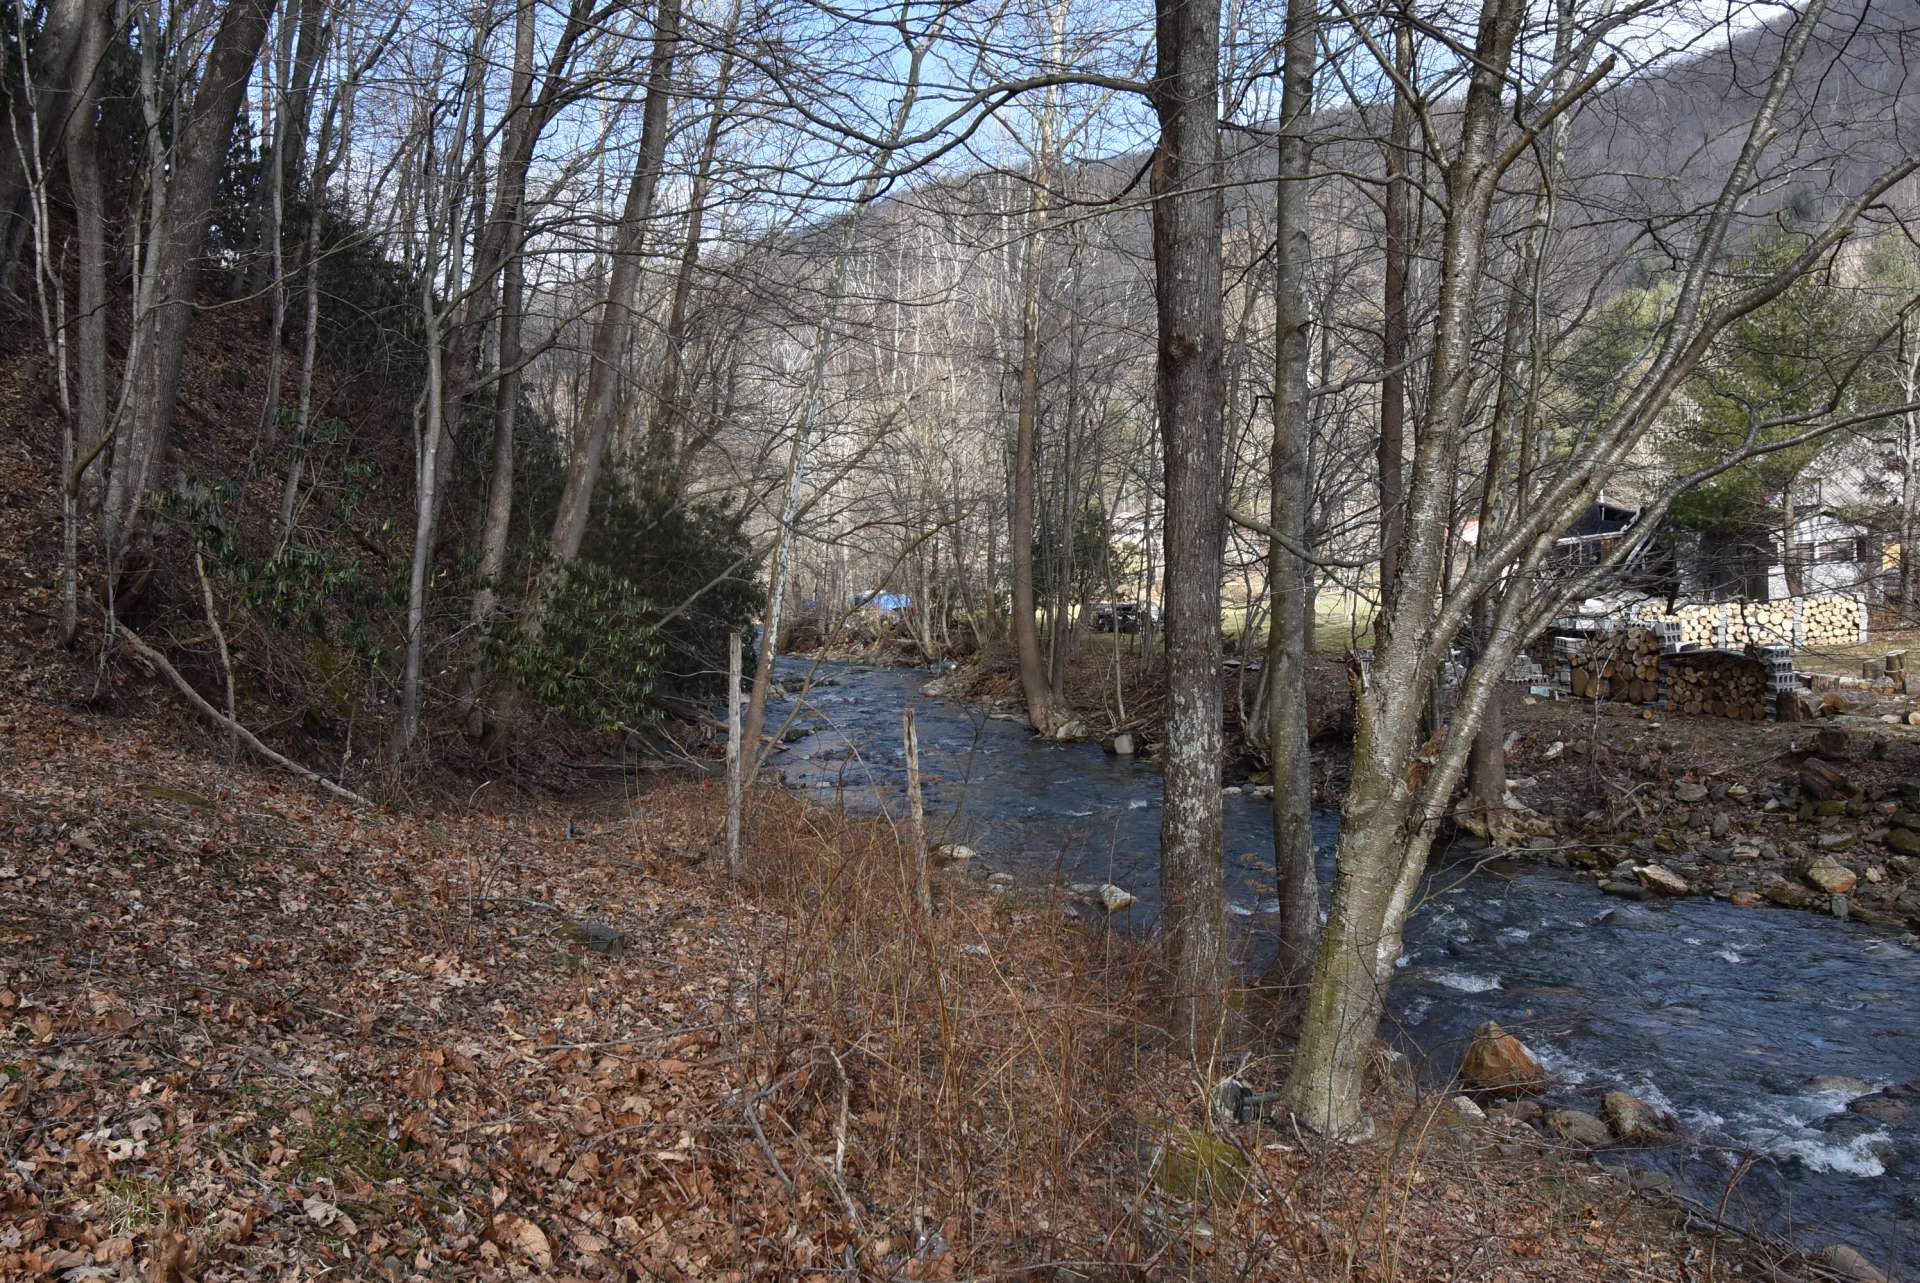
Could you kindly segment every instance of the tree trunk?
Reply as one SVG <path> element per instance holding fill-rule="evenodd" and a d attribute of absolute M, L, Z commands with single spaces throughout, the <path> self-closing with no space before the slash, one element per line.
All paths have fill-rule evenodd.
<path fill-rule="evenodd" d="M 613 427 L 625 398 L 622 367 L 633 326 L 644 244 L 668 142 L 672 71 L 680 35 L 681 0 L 662 0 L 656 18 L 638 155 L 611 253 L 612 269 L 606 301 L 594 328 L 591 344 L 591 370 L 582 417 L 583 431 L 570 451 L 564 484 L 548 544 L 554 570 L 574 560 L 583 540 L 597 477 Z"/>
<path fill-rule="evenodd" d="M 1224 531 L 1222 504 L 1223 398 L 1222 194 L 1218 127 L 1219 17 L 1217 5 L 1199 0 L 1156 0 L 1157 65 L 1150 91 L 1161 129 L 1151 177 L 1157 313 L 1156 409 L 1163 436 L 1167 506 L 1165 590 L 1169 693 L 1160 874 L 1177 1034 L 1202 1057 L 1219 1036 L 1225 968 L 1221 798 L 1220 589 Z"/>
<path fill-rule="evenodd" d="M 722 46 L 713 99 L 688 200 L 687 228 L 673 287 L 665 330 L 660 378 L 646 432 L 642 483 L 662 493 L 671 493 L 678 485 L 682 463 L 678 451 L 678 424 L 685 416 L 681 403 L 692 284 L 702 249 L 706 203 L 709 198 L 720 138 L 727 118 L 725 101 L 733 79 L 734 38 L 741 11 L 741 0 L 734 0 L 721 38 Z"/>
<path fill-rule="evenodd" d="M 1276 337 L 1270 522 L 1276 534 L 1267 550 L 1273 609 L 1267 644 L 1269 750 L 1272 764 L 1272 814 L 1275 864 L 1281 909 L 1280 942 L 1271 978 L 1288 988 L 1303 983 L 1310 968 L 1313 940 L 1318 931 L 1319 897 L 1312 822 L 1312 780 L 1305 678 L 1311 643 L 1311 566 L 1286 546 L 1309 547 L 1309 459 L 1311 428 L 1308 375 L 1312 351 L 1307 285 L 1311 258 L 1310 145 L 1308 139 L 1317 39 L 1316 0 L 1289 0 L 1276 189 Z"/>
<path fill-rule="evenodd" d="M 1405 446 L 1406 385 L 1405 365 L 1409 355 L 1407 288 L 1411 251 L 1410 245 L 1412 192 L 1407 173 L 1413 126 L 1413 108 L 1403 89 L 1395 93 L 1385 157 L 1386 187 L 1384 199 L 1385 244 L 1380 438 L 1378 452 L 1381 554 L 1380 612 L 1383 616 L 1397 579 L 1405 522 L 1403 466 Z M 1413 72 L 1413 36 L 1410 21 L 1404 19 L 1396 25 L 1394 62 L 1404 82 Z"/>
<path fill-rule="evenodd" d="M 152 346 L 144 358 L 143 413 L 135 415 L 136 430 L 118 445 L 103 518 L 103 539 L 113 557 L 136 524 L 147 487 L 159 483 L 179 392 L 187 339 L 193 318 L 199 263 L 210 225 L 218 181 L 225 167 L 229 140 L 267 29 L 272 0 L 230 0 L 223 13 L 183 131 L 176 141 L 163 216 L 148 254 L 156 256 Z"/>
<path fill-rule="evenodd" d="M 1900 513 L 1899 596 L 1911 619 L 1913 610 L 1920 605 L 1920 545 L 1920 493 L 1920 411 L 1909 410 L 1902 415 L 1902 469 Z M 1912 403 L 1920 393 L 1920 346 L 1908 332 L 1909 326 L 1903 325 L 1902 378 L 1903 400 Z"/>
<path fill-rule="evenodd" d="M 0 245 L 0 289 L 11 289 L 18 255 L 25 242 L 32 215 L 28 197 L 34 168 L 49 169 L 56 142 L 66 136 L 71 94 L 92 85 L 97 62 L 83 61 L 77 54 L 90 19 L 88 0 L 51 0 L 34 43 L 30 97 L 21 91 L 23 81 L 13 81 L 0 90 L 8 99 L 0 121 Z M 15 54 L 26 50 L 24 32 L 0 62 L 0 74 L 12 73 Z M 16 143 L 31 139 L 39 154 L 29 159 Z M 21 17 L 23 11 L 17 7 L 9 18 Z"/>
<path fill-rule="evenodd" d="M 105 204 L 99 169 L 95 117 L 97 113 L 99 78 L 88 73 L 80 82 L 69 114 L 65 145 L 69 181 L 75 210 L 78 247 L 78 306 L 75 318 L 76 419 L 79 460 L 90 461 L 78 477 L 66 477 L 66 484 L 86 506 L 97 506 L 106 465 L 98 460 L 106 430 L 108 407 L 107 281 L 110 268 Z M 110 13 L 103 0 L 89 3 L 74 61 L 77 67 L 91 69 L 103 59 Z"/>
<path fill-rule="evenodd" d="M 1406 551 L 1372 666 L 1351 660 L 1357 733 L 1352 754 L 1352 781 L 1343 812 L 1332 906 L 1315 955 L 1311 992 L 1286 1096 L 1297 1117 L 1321 1134 L 1344 1137 L 1362 1129 L 1362 1076 L 1400 949 L 1400 934 L 1424 866 L 1435 818 L 1413 809 L 1439 748 L 1418 750 L 1427 692 L 1444 651 L 1444 639 L 1429 639 L 1431 612 L 1439 606 L 1449 543 L 1453 463 L 1464 426 L 1473 375 L 1472 338 L 1497 168 L 1492 155 L 1504 80 L 1524 8 L 1522 0 L 1483 0 L 1471 76 L 1461 109 L 1458 140 L 1446 177 L 1446 209 L 1430 381 L 1407 500 Z M 1477 709 L 1454 730 L 1470 736 Z M 1454 740 L 1455 751 L 1464 755 L 1468 744 Z M 1409 626 L 1394 626 L 1402 610 Z"/>
<path fill-rule="evenodd" d="M 1031 225 L 1025 249 L 1022 319 L 1022 360 L 1013 467 L 1013 490 L 1008 537 L 1012 584 L 1012 628 L 1029 722 L 1034 731 L 1045 734 L 1052 732 L 1051 690 L 1040 647 L 1033 568 L 1035 505 L 1035 466 L 1039 388 L 1039 256 L 1045 212 L 1036 183 L 1029 211 Z"/>

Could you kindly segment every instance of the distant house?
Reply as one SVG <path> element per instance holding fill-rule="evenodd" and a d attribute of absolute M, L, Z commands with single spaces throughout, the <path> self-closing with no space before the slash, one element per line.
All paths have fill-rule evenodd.
<path fill-rule="evenodd" d="M 1784 541 L 1783 553 L 1776 544 L 1777 561 L 1769 571 L 1769 597 L 1776 599 L 1800 595 L 1836 593 L 1861 596 L 1872 602 L 1883 601 L 1890 580 L 1897 578 L 1898 552 L 1885 535 L 1855 513 L 1845 513 L 1826 506 L 1799 512 Z"/>

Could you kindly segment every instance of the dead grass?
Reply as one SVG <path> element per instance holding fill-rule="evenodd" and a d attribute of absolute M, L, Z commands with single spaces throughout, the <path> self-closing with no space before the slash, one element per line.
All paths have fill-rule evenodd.
<path fill-rule="evenodd" d="M 489 812 L 357 813 L 179 740 L 173 719 L 106 718 L 27 702 L 0 714 L 0 865 L 7 873 L 0 979 L 7 1029 L 0 1219 L 23 1230 L 0 1247 L 0 1277 L 85 1266 L 151 1278 L 349 1277 L 1261 1279 L 1285 1280 L 1699 1278 L 1705 1246 L 1647 1217 L 1609 1178 L 1503 1133 L 1461 1126 L 1438 1103 L 1381 1097 L 1376 1143 L 1327 1149 L 1269 1124 L 1218 1127 L 1206 1104 L 1211 1086 L 1244 1052 L 1252 1085 L 1271 1085 L 1285 1065 L 1250 1024 L 1217 1063 L 1195 1063 L 1164 1036 L 1155 957 L 1137 943 L 1067 921 L 1047 900 L 942 878 L 932 918 L 909 912 L 893 829 L 765 791 L 748 816 L 749 884 L 727 888 L 714 869 L 718 789 L 678 776 L 637 793 Z M 572 923 L 617 930 L 621 945 L 603 954 Z"/>

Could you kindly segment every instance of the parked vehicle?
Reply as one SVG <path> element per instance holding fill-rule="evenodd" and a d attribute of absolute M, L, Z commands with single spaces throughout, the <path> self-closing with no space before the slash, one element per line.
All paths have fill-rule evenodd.
<path fill-rule="evenodd" d="M 1100 602 L 1093 605 L 1092 624 L 1096 632 L 1114 632 L 1130 635 L 1139 632 L 1142 619 L 1148 617 L 1147 609 L 1134 602 Z M 1160 612 L 1156 609 L 1151 612 L 1151 619 L 1157 624 Z"/>

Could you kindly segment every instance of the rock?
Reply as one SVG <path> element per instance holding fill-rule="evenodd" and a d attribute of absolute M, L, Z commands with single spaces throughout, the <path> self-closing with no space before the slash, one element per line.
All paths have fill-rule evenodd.
<path fill-rule="evenodd" d="M 1822 855 L 1804 868 L 1801 875 L 1809 885 L 1829 895 L 1843 895 L 1852 891 L 1858 884 L 1858 876 L 1830 855 Z"/>
<path fill-rule="evenodd" d="M 930 853 L 936 863 L 964 863 L 976 859 L 978 853 L 970 847 L 963 844 L 941 844 L 933 847 Z"/>
<path fill-rule="evenodd" d="M 1871 1084 L 1855 1076 L 1824 1074 L 1811 1077 L 1805 1083 L 1805 1090 L 1817 1094 L 1836 1094 L 1858 1097 L 1866 1096 L 1873 1091 Z"/>
<path fill-rule="evenodd" d="M 1676 785 L 1675 796 L 1678 801 L 1689 804 L 1698 803 L 1706 800 L 1709 796 L 1709 789 L 1704 785 L 1689 780 Z"/>
<path fill-rule="evenodd" d="M 1089 733 L 1089 728 L 1085 722 L 1077 719 L 1071 719 L 1060 724 L 1056 730 L 1053 737 L 1057 742 L 1070 742 L 1086 739 Z"/>
<path fill-rule="evenodd" d="M 1769 901 L 1789 907 L 1802 908 L 1814 907 L 1819 898 L 1811 891 L 1793 883 L 1782 881 L 1769 885 L 1764 894 Z"/>
<path fill-rule="evenodd" d="M 1692 889 L 1686 880 L 1662 865 L 1652 864 L 1637 867 L 1634 872 L 1641 884 L 1660 894 L 1673 897 L 1690 895 Z"/>
<path fill-rule="evenodd" d="M 1245 1156 L 1236 1145 L 1199 1131 L 1180 1131 L 1171 1136 L 1165 1146 L 1153 1146 L 1148 1156 L 1153 1183 L 1165 1193 L 1175 1198 L 1195 1202 L 1219 1200 L 1230 1201 L 1240 1195 L 1248 1182 L 1248 1164 Z"/>
<path fill-rule="evenodd" d="M 1885 842 L 1888 848 L 1909 857 L 1920 857 L 1920 834 L 1906 828 L 1894 828 L 1889 831 Z"/>
<path fill-rule="evenodd" d="M 1137 897 L 1115 884 L 1107 883 L 1100 886 L 1097 893 L 1102 908 L 1109 914 L 1121 911 L 1137 903 Z"/>
<path fill-rule="evenodd" d="M 591 952 L 603 954 L 615 954 L 624 952 L 627 942 L 625 935 L 615 928 L 603 923 L 588 921 L 569 922 L 566 931 L 568 937 Z"/>
<path fill-rule="evenodd" d="M 1671 1119 L 1651 1104 L 1629 1093 L 1618 1090 L 1607 1092 L 1603 1099 L 1602 1112 L 1614 1135 L 1623 1141 L 1641 1143 L 1658 1142 L 1670 1139 Z"/>
<path fill-rule="evenodd" d="M 1819 1258 L 1828 1270 L 1847 1283 L 1888 1283 L 1889 1276 L 1873 1265 L 1857 1250 L 1847 1244 L 1836 1243 L 1827 1246 L 1819 1254 Z"/>
<path fill-rule="evenodd" d="M 1761 903 L 1761 898 L 1757 893 L 1750 891 L 1739 891 L 1733 893 L 1730 898 L 1730 902 L 1733 906 L 1743 908 L 1754 907 Z"/>
<path fill-rule="evenodd" d="M 1909 1106 L 1904 1102 L 1886 1095 L 1877 1093 L 1857 1098 L 1847 1105 L 1849 1112 L 1882 1123 L 1900 1123 L 1906 1120 L 1910 1112 Z"/>
<path fill-rule="evenodd" d="M 1710 819 L 1709 826 L 1710 835 L 1716 839 L 1725 838 L 1732 828 L 1732 819 L 1726 812 L 1715 812 Z"/>
<path fill-rule="evenodd" d="M 1728 785 L 1725 796 L 1735 800 L 1745 799 L 1750 795 L 1750 791 L 1746 786 L 1738 784 Z"/>
<path fill-rule="evenodd" d="M 1134 738 L 1130 733 L 1122 732 L 1106 739 L 1103 743 L 1103 747 L 1107 753 L 1118 756 L 1132 756 L 1135 752 L 1135 745 Z"/>
<path fill-rule="evenodd" d="M 1536 1091 L 1545 1083 L 1546 1075 L 1540 1063 L 1522 1042 L 1492 1021 L 1486 1021 L 1475 1033 L 1462 1060 L 1458 1077 L 1469 1087 L 1500 1094 L 1509 1094 Z"/>
<path fill-rule="evenodd" d="M 1675 1179 L 1667 1173 L 1645 1168 L 1627 1168 L 1625 1172 L 1625 1179 L 1629 1187 L 1638 1192 L 1645 1194 L 1671 1194 L 1677 1191 L 1678 1185 Z"/>
<path fill-rule="evenodd" d="M 1588 1149 L 1604 1148 L 1612 1143 L 1612 1133 L 1601 1119 L 1589 1113 L 1573 1109 L 1555 1110 L 1547 1116 L 1547 1127 L 1550 1132 L 1565 1142 Z"/>
<path fill-rule="evenodd" d="M 1597 887 L 1604 893 L 1636 900 L 1644 900 L 1649 898 L 1651 894 L 1647 888 L 1636 882 L 1626 882 L 1610 878 L 1601 880 Z"/>
<path fill-rule="evenodd" d="M 1565 750 L 1566 746 L 1564 742 L 1555 740 L 1541 755 L 1541 761 L 1551 761 L 1557 759 Z"/>
<path fill-rule="evenodd" d="M 1477 1123 L 1487 1121 L 1486 1112 L 1470 1097 L 1465 1095 L 1456 1095 L 1450 1102 L 1451 1107 L 1464 1120 Z"/>
<path fill-rule="evenodd" d="M 1492 1107 L 1491 1114 L 1522 1124 L 1531 1122 L 1541 1118 L 1544 1114 L 1543 1108 L 1534 1101 L 1523 1099 L 1514 1099 L 1500 1102 Z"/>
<path fill-rule="evenodd" d="M 1858 835 L 1852 832 L 1842 830 L 1823 834 L 1817 840 L 1816 845 L 1823 850 L 1836 850 L 1851 847 L 1858 841 Z"/>
<path fill-rule="evenodd" d="M 986 884 L 989 890 L 997 892 L 1005 892 L 1013 887 L 1015 880 L 1011 873 L 997 872 L 989 876 Z"/>

